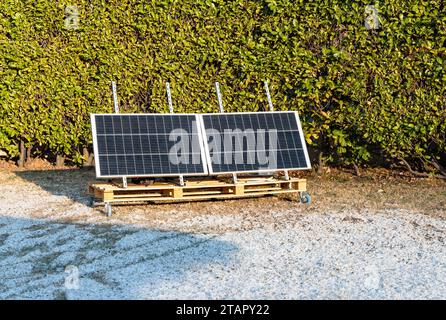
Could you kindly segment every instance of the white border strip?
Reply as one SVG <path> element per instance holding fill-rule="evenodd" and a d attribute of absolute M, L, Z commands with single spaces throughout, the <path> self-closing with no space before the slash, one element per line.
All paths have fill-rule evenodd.
<path fill-rule="evenodd" d="M 205 152 L 207 145 L 207 140 L 206 143 L 203 141 L 203 137 L 206 137 L 203 133 L 202 117 L 199 115 L 195 115 L 196 121 L 198 140 L 199 138 L 199 143 L 201 156 L 201 160 L 203 165 L 203 170 L 207 175 L 209 171 L 209 166 L 207 154 L 208 156 L 209 152 Z"/>
<path fill-rule="evenodd" d="M 200 124 L 200 131 L 202 138 L 202 149 L 205 156 L 205 160 L 204 163 L 206 163 L 208 173 L 211 175 L 213 174 L 212 163 L 211 161 L 207 134 L 206 136 L 205 128 L 202 115 L 197 115 L 198 120 L 199 118 Z"/>
<path fill-rule="evenodd" d="M 172 116 L 181 115 L 194 116 L 198 114 L 190 113 L 172 113 L 174 114 L 168 113 L 117 113 L 119 114 L 111 113 L 100 113 L 102 114 L 94 113 L 89 114 L 94 116 L 98 115 L 103 116 Z"/>
<path fill-rule="evenodd" d="M 297 111 L 294 111 L 295 114 L 298 127 L 302 145 L 302 147 L 304 151 L 307 167 L 304 169 L 311 169 L 311 164 L 308 153 L 306 142 L 303 132 L 299 116 Z"/>
<path fill-rule="evenodd" d="M 93 152 L 94 156 L 95 166 L 96 177 L 98 177 L 100 176 L 100 172 L 99 155 L 97 141 L 97 134 L 95 116 L 94 114 L 90 114 L 91 124 L 92 133 L 93 145 Z M 98 174 L 99 172 L 99 176 Z"/>

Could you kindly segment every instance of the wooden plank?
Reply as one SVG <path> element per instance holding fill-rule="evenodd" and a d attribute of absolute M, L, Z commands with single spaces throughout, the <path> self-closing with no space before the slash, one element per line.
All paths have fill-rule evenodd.
<path fill-rule="evenodd" d="M 127 199 L 116 199 L 109 202 L 131 202 L 150 201 L 157 202 L 168 201 L 183 200 L 187 201 L 198 200 L 221 199 L 229 199 L 233 198 L 234 199 L 239 198 L 260 196 L 277 194 L 296 193 L 299 191 L 293 190 L 276 190 L 278 191 L 264 192 L 252 193 L 240 195 L 230 194 L 203 195 L 193 196 L 184 196 L 178 199 L 170 197 L 157 197 L 139 198 L 134 201 Z"/>
<path fill-rule="evenodd" d="M 143 193 L 139 194 L 114 194 L 114 198 L 117 199 L 124 198 L 128 198 L 133 199 L 131 198 L 148 197 L 160 197 L 164 194 L 160 193 Z"/>
<path fill-rule="evenodd" d="M 279 187 L 272 187 L 268 188 L 245 188 L 244 191 L 246 193 L 258 192 L 265 191 L 270 191 L 283 190 L 283 188 Z"/>
<path fill-rule="evenodd" d="M 94 194 L 93 194 L 95 198 L 99 199 L 103 199 L 103 191 L 98 189 L 95 189 L 94 192 Z"/>
<path fill-rule="evenodd" d="M 125 193 L 148 192 L 146 193 L 154 192 L 178 190 L 182 190 L 185 192 L 191 192 L 195 189 L 221 190 L 223 192 L 234 192 L 235 188 L 237 194 L 242 194 L 242 190 L 252 190 L 258 187 L 259 188 L 287 188 L 288 190 L 290 184 L 288 183 L 285 185 L 278 183 L 270 183 L 266 184 L 260 184 L 256 185 L 252 184 L 248 185 L 241 184 L 235 185 L 228 185 L 230 184 L 216 186 L 214 185 L 205 187 L 203 186 L 190 188 L 188 187 L 163 188 L 151 188 L 129 189 L 114 189 L 103 188 L 102 186 L 94 186 L 90 189 L 94 194 L 119 192 L 120 193 Z M 297 183 L 291 183 L 291 188 L 301 191 L 306 191 L 306 182 L 299 182 Z"/>
<path fill-rule="evenodd" d="M 262 180 L 246 179 L 241 181 L 237 184 L 254 185 L 262 185 L 274 183 L 282 184 L 291 183 L 296 184 L 305 183 L 305 179 L 299 179 L 293 178 L 289 180 L 278 180 L 266 179 L 268 180 L 260 179 Z M 206 180 L 201 183 L 198 181 L 194 181 L 190 183 L 187 182 L 185 186 L 180 188 L 186 189 L 191 188 L 214 187 L 229 186 L 236 186 L 232 183 L 226 183 L 222 181 L 216 180 Z M 176 184 L 168 183 L 162 183 L 158 182 L 150 185 L 130 185 L 124 190 L 156 190 L 165 189 L 165 190 L 180 187 Z M 94 189 L 115 190 L 122 190 L 124 189 L 115 185 L 102 183 L 97 183 L 91 185 Z"/>
<path fill-rule="evenodd" d="M 183 196 L 200 195 L 207 195 L 220 194 L 224 193 L 220 190 L 212 191 L 213 190 L 208 190 L 206 191 L 197 191 L 191 192 L 187 191 L 183 192 Z"/>
<path fill-rule="evenodd" d="M 185 184 L 186 187 L 205 186 L 216 186 L 225 185 L 227 184 L 223 181 L 212 179 L 207 179 L 209 180 L 195 181 L 186 181 Z"/>

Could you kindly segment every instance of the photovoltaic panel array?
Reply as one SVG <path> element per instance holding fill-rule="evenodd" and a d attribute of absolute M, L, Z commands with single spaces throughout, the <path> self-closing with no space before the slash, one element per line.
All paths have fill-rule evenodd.
<path fill-rule="evenodd" d="M 107 178 L 120 177 L 169 176 L 188 175 L 207 175 L 207 169 L 202 144 L 202 138 L 198 122 L 197 115 L 189 114 L 91 114 L 96 171 L 97 177 Z"/>
<path fill-rule="evenodd" d="M 206 114 L 202 115 L 202 122 L 205 133 L 205 144 L 209 173 L 211 174 L 247 172 L 260 172 L 264 171 L 309 169 L 311 167 L 299 118 L 297 112 L 258 112 L 254 113 L 236 113 Z"/>

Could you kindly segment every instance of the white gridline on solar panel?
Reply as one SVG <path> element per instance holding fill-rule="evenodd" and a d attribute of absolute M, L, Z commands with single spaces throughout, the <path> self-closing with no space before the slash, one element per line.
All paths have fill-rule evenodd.
<path fill-rule="evenodd" d="M 124 170 L 120 167 L 116 167 L 116 168 L 110 171 L 105 172 L 101 172 L 101 175 L 106 178 L 109 177 L 114 177 L 131 176 L 140 177 L 148 175 L 168 174 L 175 175 L 188 174 L 186 175 L 198 174 L 202 171 L 194 170 L 185 171 L 173 170 L 170 169 L 165 171 L 166 167 L 157 167 L 152 171 L 146 171 L 142 173 L 135 170 Z M 134 168 L 137 169 L 139 168 Z"/>
<path fill-rule="evenodd" d="M 178 168 L 182 166 L 189 165 L 186 163 L 172 166 L 162 165 L 165 164 L 157 160 L 158 166 L 157 164 L 158 169 L 159 167 L 163 167 Z M 115 166 L 113 167 L 117 167 L 121 168 L 118 162 L 112 162 L 111 165 Z M 198 168 L 202 165 L 200 164 L 195 165 L 197 166 L 190 166 L 187 168 L 191 169 Z M 142 166 L 142 162 L 137 161 L 137 165 L 140 165 L 137 167 L 141 167 Z M 115 156 L 106 156 L 109 158 Z M 105 160 L 104 158 L 103 160 Z M 160 160 L 159 158 L 158 160 Z"/>
<path fill-rule="evenodd" d="M 110 158 L 114 158 L 119 157 L 115 155 L 101 155 L 101 156 L 103 159 L 108 161 Z M 157 162 L 161 165 L 162 164 L 170 164 L 168 163 L 162 162 L 162 158 L 156 158 Z M 179 167 L 183 165 L 189 165 L 186 163 L 181 163 L 177 165 L 170 165 L 170 167 Z M 115 161 L 110 164 L 112 165 L 118 166 L 119 161 Z M 143 165 L 143 161 L 139 161 L 138 159 L 137 164 Z M 194 165 L 197 166 L 201 166 L 201 163 L 198 163 Z M 191 169 L 193 167 L 192 165 Z M 108 158 L 106 159 L 103 158 Z M 113 159 L 115 160 L 117 159 Z M 153 161 L 153 158 L 152 159 Z"/>
<path fill-rule="evenodd" d="M 111 120 L 116 120 L 115 124 L 119 123 L 118 122 L 126 128 L 130 128 L 132 125 L 136 123 L 133 118 L 132 121 L 125 121 L 121 120 L 125 117 L 115 117 L 117 116 L 109 117 L 104 117 L 96 116 L 98 120 L 104 124 L 110 125 L 111 124 Z M 173 119 L 169 122 L 173 125 L 178 125 L 176 124 L 183 126 L 192 127 L 192 123 L 195 121 L 195 117 L 192 119 L 188 119 L 185 121 L 177 121 Z M 136 119 L 139 123 L 154 124 L 159 121 L 169 117 L 159 117 L 157 120 L 153 121 L 144 121 L 144 119 L 139 119 L 141 118 Z"/>
<path fill-rule="evenodd" d="M 118 134 L 126 134 L 130 135 L 147 134 L 169 134 L 165 132 L 166 131 L 160 132 L 156 131 L 154 132 L 149 130 L 145 132 L 141 132 L 141 130 L 137 130 L 140 132 L 129 132 L 115 133 Z M 171 132 L 174 130 L 178 130 L 178 129 L 182 130 L 187 131 L 185 128 L 181 127 L 173 127 L 172 131 Z M 97 133 L 97 135 L 100 135 L 109 134 L 111 133 Z M 186 133 L 189 134 L 194 134 L 192 133 Z"/>
<path fill-rule="evenodd" d="M 247 153 L 253 153 L 251 152 L 237 152 L 233 153 L 214 153 L 210 156 L 213 158 L 215 157 L 213 156 L 219 156 L 224 155 L 222 156 L 229 154 L 233 155 L 238 154 L 236 155 Z M 240 166 L 249 164 L 249 165 L 258 163 L 255 161 L 251 160 L 251 162 L 248 161 L 248 159 L 246 159 L 246 163 L 244 162 L 240 163 L 234 162 L 236 163 L 225 163 L 228 164 L 240 165 Z M 296 159 L 298 163 L 298 167 L 303 167 L 300 161 L 299 157 L 294 158 Z M 295 162 L 292 161 L 289 161 L 285 159 L 282 159 L 284 163 L 290 164 Z M 221 163 L 216 163 L 213 161 L 212 160 L 212 164 L 219 164 Z M 210 159 L 213 160 L 215 159 Z"/>
<path fill-rule="evenodd" d="M 107 133 L 96 135 L 103 137 L 119 137 L 130 136 L 131 140 L 130 144 L 133 151 L 132 153 L 121 154 L 99 153 L 100 155 L 105 156 L 123 156 L 142 155 L 140 154 L 134 153 L 134 143 L 133 136 L 139 136 L 140 144 L 141 148 L 143 145 L 141 139 L 142 135 L 146 136 L 148 135 L 165 136 L 169 136 L 166 134 L 156 133 L 152 134 L 146 133 L 124 133 L 123 121 L 120 121 L 119 120 L 122 132 L 118 133 L 115 133 L 115 119 L 121 120 L 123 118 L 120 116 L 111 116 L 111 127 L 113 131 L 113 134 Z M 126 157 L 123 164 L 125 163 L 126 173 L 128 170 L 129 164 Z M 158 153 L 150 153 L 145 155 L 165 155 L 165 153 L 156 152 Z M 140 128 L 141 130 L 139 119 L 141 117 L 137 117 L 138 127 L 138 131 L 141 132 Z M 165 117 L 160 117 L 163 125 L 162 127 L 165 127 Z M 194 137 L 199 135 L 197 134 L 193 134 L 185 133 L 184 135 Z M 156 143 L 159 150 L 160 148 L 159 139 L 156 139 Z M 145 121 L 147 131 L 149 131 L 148 124 L 149 126 L 149 121 Z M 116 139 L 112 139 L 116 150 L 117 148 Z M 104 120 L 103 123 L 104 132 L 106 132 L 106 124 Z M 107 161 L 107 166 L 110 173 L 110 163 L 111 162 Z M 105 139 L 105 147 L 108 151 L 108 143 Z M 136 163 L 135 157 L 133 157 L 133 163 L 136 168 Z M 146 171 L 144 163 L 147 163 L 143 161 L 143 170 Z M 173 125 L 172 117 L 168 117 L 171 119 L 171 124 Z M 183 140 L 182 142 L 182 147 L 185 147 Z M 152 170 L 154 169 L 153 164 L 151 162 Z M 170 168 L 169 166 L 169 171 L 171 171 Z"/>
<path fill-rule="evenodd" d="M 287 153 L 289 160 L 288 164 L 289 163 L 293 163 L 293 159 L 291 157 L 291 153 Z M 279 117 L 280 121 L 281 127 L 284 127 L 283 117 Z M 276 121 L 275 117 L 272 117 L 273 122 L 275 127 L 277 127 Z M 289 148 L 288 141 L 288 139 L 284 139 L 286 147 Z M 300 167 L 302 166 L 300 162 L 299 157 L 297 157 L 298 166 Z M 290 127 L 291 129 L 291 124 L 289 121 L 289 117 L 286 117 L 288 122 L 288 124 Z M 294 135 L 292 135 L 294 145 L 296 145 L 294 139 Z M 283 159 L 284 161 L 286 160 L 284 159 Z M 296 124 L 297 126 L 297 121 Z"/>
<path fill-rule="evenodd" d="M 273 122 L 274 127 L 275 128 L 267 129 L 270 130 L 274 130 L 277 132 L 289 132 L 287 131 L 300 133 L 300 131 L 298 130 L 281 130 L 273 129 L 278 127 L 274 118 L 275 117 L 271 117 Z M 222 121 L 220 119 L 226 115 L 216 116 L 218 123 L 219 127 L 221 128 Z M 287 154 L 289 161 L 288 163 L 293 163 L 293 160 L 290 153 Z M 230 127 L 229 122 L 229 118 L 231 117 L 224 117 L 226 121 L 227 127 L 227 128 Z M 288 116 L 287 118 L 286 116 L 289 127 L 291 128 L 293 127 Z M 298 167 L 302 167 L 301 161 L 300 161 L 299 157 L 297 157 Z M 282 118 L 284 117 L 279 117 L 282 127 L 284 127 L 284 124 Z M 243 149 L 241 145 L 240 144 L 240 139 L 236 139 L 236 140 L 239 144 L 239 148 Z M 294 139 L 294 135 L 292 135 L 293 141 L 293 145 L 296 145 L 296 141 Z M 288 143 L 287 139 L 284 139 L 287 146 L 288 148 Z M 242 117 L 238 119 L 242 119 L 242 123 L 245 123 L 245 121 Z M 298 150 L 295 148 L 289 148 L 287 149 L 294 150 Z M 293 114 L 295 113 L 288 112 L 290 113 L 286 113 L 286 115 Z M 251 117 L 248 117 L 250 121 L 251 125 L 252 125 Z M 236 170 L 238 169 L 237 164 L 235 164 Z M 273 115 L 273 113 L 271 114 L 266 114 L 267 116 L 272 115 Z M 252 115 L 257 117 L 258 119 L 258 115 Z M 298 124 L 296 120 L 296 122 L 296 127 Z M 213 126 L 212 129 L 216 129 Z M 303 148 L 301 148 L 302 150 L 303 152 Z M 279 150 L 283 150 L 285 149 L 281 149 Z M 252 158 L 251 161 L 253 161 Z"/>
<path fill-rule="evenodd" d="M 279 149 L 258 149 L 252 150 L 254 149 L 248 149 L 233 151 L 216 151 L 213 153 L 224 154 L 236 153 L 240 153 L 251 152 L 249 153 L 256 152 L 263 152 L 270 151 L 268 152 L 283 151 L 304 151 L 304 149 L 302 148 L 281 148 Z"/>
<path fill-rule="evenodd" d="M 141 118 L 139 117 L 137 117 L 138 131 L 141 131 L 141 127 L 139 119 Z M 147 162 L 143 161 L 142 164 L 144 173 L 145 171 L 146 173 L 145 163 Z M 139 137 L 139 140 L 141 148 L 142 148 L 143 142 L 142 144 L 141 134 Z M 147 120 L 146 122 L 146 128 L 147 126 Z"/>
<path fill-rule="evenodd" d="M 115 134 L 115 133 L 111 134 L 96 134 L 103 137 L 112 136 L 130 136 L 131 140 L 130 146 L 134 152 L 134 145 L 133 136 L 140 135 L 142 134 L 126 133 L 119 133 Z M 133 152 L 133 153 L 120 154 L 100 153 L 98 154 L 103 156 L 107 156 L 107 160 L 109 156 L 125 156 L 140 155 Z M 111 127 L 114 133 L 115 131 L 115 124 L 114 119 L 122 119 L 119 117 L 113 116 L 115 117 L 111 117 Z M 124 159 L 126 172 L 128 173 L 128 169 L 130 164 L 128 163 L 128 159 L 126 156 Z M 166 153 L 161 153 L 151 153 L 145 155 L 163 155 Z M 110 161 L 107 161 L 107 164 L 108 172 L 110 172 Z M 133 163 L 136 168 L 137 163 L 135 157 L 133 157 Z M 103 126 L 105 132 L 106 130 L 106 124 L 104 120 L 102 124 Z M 113 141 L 115 149 L 117 149 L 116 140 L 115 138 Z M 108 143 L 105 139 L 105 147 L 108 151 Z M 123 131 L 123 123 L 124 122 L 120 121 L 121 130 Z M 163 126 L 165 126 L 164 116 L 160 119 L 163 121 Z M 139 117 L 138 119 L 137 117 L 138 125 L 139 132 L 140 130 Z M 144 163 L 147 163 L 143 161 L 143 170 L 146 171 Z M 159 148 L 159 140 L 157 139 L 158 150 Z M 148 129 L 148 123 L 146 120 L 146 128 Z M 154 170 L 153 164 L 151 162 L 152 170 Z M 141 148 L 142 146 L 142 141 L 140 136 Z M 182 140 L 182 146 L 185 147 L 185 146 Z M 191 134 L 187 134 L 187 136 L 191 136 Z M 196 136 L 196 134 L 192 134 L 192 136 Z M 169 170 L 171 173 L 170 165 Z M 165 136 L 167 134 L 162 134 Z"/>
<path fill-rule="evenodd" d="M 166 134 L 165 132 L 164 134 L 160 133 L 118 133 L 114 134 L 108 133 L 98 133 L 97 136 L 135 136 L 139 135 L 160 136 L 169 136 L 173 133 Z M 260 130 L 265 130 L 265 132 L 272 131 L 274 131 L 278 133 L 289 132 L 294 132 L 299 133 L 299 130 L 288 130 L 266 129 L 256 129 L 254 130 L 258 132 Z M 175 135 L 190 136 L 197 136 L 200 134 L 196 133 L 189 133 L 185 132 L 187 133 L 175 133 Z M 230 131 L 237 130 L 241 130 L 237 128 L 233 129 L 228 128 L 223 130 L 230 130 Z M 216 128 L 207 128 L 209 129 L 204 129 L 207 130 L 213 130 Z M 251 128 L 243 129 L 245 130 L 251 130 L 255 131 Z M 224 131 L 222 132 L 225 133 Z"/>
<path fill-rule="evenodd" d="M 290 112 L 282 115 L 281 117 L 272 117 L 276 114 L 264 114 L 260 120 L 260 115 L 256 115 L 250 114 L 245 118 L 246 114 L 242 113 L 236 114 L 223 114 L 207 115 L 203 115 L 206 125 L 212 125 L 212 119 L 221 119 L 223 118 L 228 120 L 229 118 L 233 122 L 241 124 L 245 124 L 247 122 L 246 119 L 250 120 L 252 126 L 254 119 L 257 127 L 262 127 L 266 126 L 268 127 L 271 122 L 271 118 L 277 118 L 282 119 L 285 115 L 287 119 L 294 118 L 294 112 Z M 221 122 L 218 123 L 221 124 Z"/>
<path fill-rule="evenodd" d="M 121 156 L 113 155 L 109 153 L 104 154 L 97 155 L 102 159 L 106 160 L 108 172 L 109 174 L 103 177 L 107 176 L 111 177 L 115 176 L 120 176 L 124 173 L 119 173 L 118 175 L 109 173 L 116 170 L 110 170 L 112 166 L 112 168 L 117 168 L 118 164 L 108 161 L 113 159 L 118 161 L 118 157 L 124 158 L 125 166 L 125 171 L 129 176 L 129 167 L 133 171 L 140 167 L 140 164 L 144 164 L 144 162 L 141 162 L 136 158 L 144 156 L 133 156 L 127 153 Z M 173 171 L 169 162 L 169 167 L 162 166 L 161 161 L 161 156 L 159 152 L 157 153 L 152 153 L 145 155 L 145 157 L 150 156 L 152 160 L 157 158 L 158 165 L 152 161 L 151 165 L 152 169 L 152 172 L 159 171 L 155 169 L 161 169 L 161 171 L 165 171 L 165 169 L 169 169 L 169 174 L 176 174 L 180 173 L 177 168 L 173 167 Z M 111 124 L 112 124 L 111 128 L 113 131 L 113 135 L 117 137 L 120 136 L 129 135 L 131 142 L 132 146 L 130 147 L 134 150 L 134 139 L 135 133 L 131 133 L 125 134 L 121 132 L 114 134 L 117 127 L 114 120 L 115 119 L 121 120 L 120 115 L 111 118 Z M 104 140 L 105 149 L 108 150 L 108 146 L 111 141 L 107 141 L 106 137 L 111 135 L 106 133 L 106 134 L 100 134 Z M 148 135 L 149 131 L 148 127 L 151 121 L 146 121 L 146 127 L 148 132 L 139 136 L 141 144 L 140 146 L 142 147 L 142 143 L 141 136 L 144 135 Z M 194 166 L 193 169 L 193 173 L 198 174 L 202 172 L 198 166 Z M 102 126 L 101 126 L 104 130 L 105 133 L 108 127 L 106 121 L 103 121 Z M 129 166 L 130 163 L 127 162 L 128 157 L 132 157 L 134 166 Z M 141 127 L 140 122 L 138 116 L 138 131 L 141 132 Z M 117 148 L 116 143 L 117 139 L 114 139 L 113 142 L 115 146 L 115 151 Z M 123 123 L 124 122 L 120 121 L 120 126 L 122 131 L 123 131 Z M 159 148 L 159 139 L 155 139 L 157 140 L 158 150 Z M 193 153 L 197 155 L 201 155 L 201 151 L 200 153 Z M 95 129 L 96 136 L 99 135 Z M 162 120 L 164 125 L 165 123 L 164 118 Z M 186 127 L 191 128 L 190 124 Z M 94 128 L 98 128 L 96 124 Z M 101 168 L 100 168 L 99 172 L 102 171 Z M 145 172 L 145 166 L 143 166 Z M 190 174 L 191 172 L 185 173 Z M 191 134 L 186 134 L 189 136 Z M 116 171 L 121 171 L 120 169 Z M 200 135 L 197 137 L 200 138 Z M 137 147 L 139 145 L 135 145 Z M 201 161 L 201 156 L 200 159 Z"/>
<path fill-rule="evenodd" d="M 119 136 L 124 136 L 131 135 L 129 136 L 144 135 L 148 135 L 149 132 L 145 133 L 119 133 L 114 135 Z M 273 122 L 276 128 L 270 128 L 278 132 L 294 132 L 301 133 L 300 130 L 277 130 L 276 122 L 273 116 Z M 285 150 L 289 151 L 291 150 L 295 151 L 300 150 L 304 150 L 301 148 L 295 148 L 291 149 L 276 149 L 279 150 Z M 289 116 L 287 117 L 287 121 L 291 128 L 292 127 Z M 155 133 L 149 135 L 162 135 L 166 136 L 168 134 L 159 134 Z M 251 119 L 254 117 L 248 117 L 252 127 L 252 123 Z M 103 136 L 108 136 L 111 134 L 97 134 Z M 283 119 L 284 118 L 280 117 L 281 124 L 283 125 Z M 158 155 L 161 153 L 151 153 L 150 155 Z M 227 117 L 226 122 L 229 127 L 229 120 Z M 285 139 L 286 146 L 290 140 Z M 296 145 L 294 135 L 292 140 Z M 221 125 L 220 117 L 217 122 Z M 302 141 L 301 136 L 299 134 L 299 141 Z M 287 112 L 288 115 L 295 112 Z M 259 119 L 258 115 L 255 115 L 257 120 Z M 147 127 L 150 123 L 146 121 Z M 186 133 L 187 136 L 191 136 L 191 134 Z M 298 157 L 297 159 L 300 165 L 300 160 Z M 162 117 L 163 125 L 165 122 Z M 132 143 L 133 143 L 133 137 L 131 137 Z M 105 121 L 103 124 L 105 129 Z M 239 144 L 241 140 L 237 140 Z M 139 124 L 139 118 L 138 120 L 138 126 Z M 261 123 L 258 120 L 259 125 Z M 121 121 L 121 129 L 122 127 L 122 123 Z M 107 142 L 105 142 L 105 143 L 107 147 Z M 158 138 L 157 143 L 159 144 Z M 242 121 L 243 123 L 247 121 Z M 113 131 L 115 129 L 113 126 Z M 246 152 L 245 150 L 241 152 Z M 128 153 L 124 155 L 129 155 Z M 299 123 L 296 124 L 299 126 Z M 290 157 L 290 154 L 287 155 Z M 171 120 L 172 123 L 172 117 Z M 133 144 L 132 148 L 133 150 Z M 246 128 L 249 129 L 251 128 Z M 197 154 L 199 153 L 194 153 Z M 103 154 L 106 155 L 108 154 Z"/>
<path fill-rule="evenodd" d="M 151 155 L 169 155 L 173 154 L 169 152 L 169 153 L 154 152 L 152 153 L 99 153 L 100 156 L 132 156 Z M 185 153 L 185 155 L 201 155 L 201 152 L 191 152 L 189 153 Z"/>

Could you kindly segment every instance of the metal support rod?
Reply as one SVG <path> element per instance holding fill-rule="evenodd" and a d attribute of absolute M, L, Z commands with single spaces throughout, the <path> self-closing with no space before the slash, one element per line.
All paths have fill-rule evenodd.
<path fill-rule="evenodd" d="M 169 112 L 172 113 L 174 112 L 173 109 L 171 93 L 170 87 L 170 83 L 168 82 L 166 82 L 166 86 L 167 96 L 169 108 Z"/>
<path fill-rule="evenodd" d="M 274 110 L 270 94 L 268 83 L 267 79 L 265 82 L 264 80 L 264 87 L 266 94 L 268 102 L 270 112 L 274 111 Z M 275 171 L 272 171 L 268 172 L 263 172 L 265 173 L 260 172 L 257 174 L 261 176 L 264 175 L 270 175 L 274 177 L 275 175 Z"/>
<path fill-rule="evenodd" d="M 119 112 L 119 107 L 118 102 L 117 91 L 116 82 L 114 81 L 112 81 L 112 88 L 114 107 L 114 111 L 117 115 Z M 122 182 L 123 188 L 127 188 L 127 179 L 126 177 L 122 177 Z M 111 208 L 111 204 L 110 207 Z M 110 210 L 111 213 L 111 209 Z"/>
<path fill-rule="evenodd" d="M 290 179 L 289 175 L 288 170 L 284 170 L 284 176 L 285 180 L 290 180 Z"/>
<path fill-rule="evenodd" d="M 113 97 L 114 107 L 114 111 L 115 113 L 119 113 L 119 107 L 118 103 L 117 90 L 115 81 L 112 81 L 112 87 Z"/>
<path fill-rule="evenodd" d="M 274 110 L 270 94 L 268 83 L 268 81 L 264 81 L 264 85 L 267 98 L 269 106 L 270 111 L 274 111 Z"/>
<path fill-rule="evenodd" d="M 170 84 L 169 82 L 166 82 L 167 100 L 168 98 L 169 111 L 172 115 L 174 112 L 172 101 L 171 93 Z M 179 175 L 179 182 L 180 186 L 184 186 L 184 179 L 183 175 Z"/>
<path fill-rule="evenodd" d="M 222 99 L 220 91 L 220 87 L 219 82 L 215 82 L 215 84 L 217 96 L 220 112 L 223 113 L 224 111 Z"/>
<path fill-rule="evenodd" d="M 219 82 L 215 82 L 215 84 L 217 96 L 220 112 L 220 113 L 224 113 L 224 109 L 221 95 Z M 232 173 L 232 175 L 233 183 L 236 184 L 238 183 L 237 175 L 236 173 Z"/>

